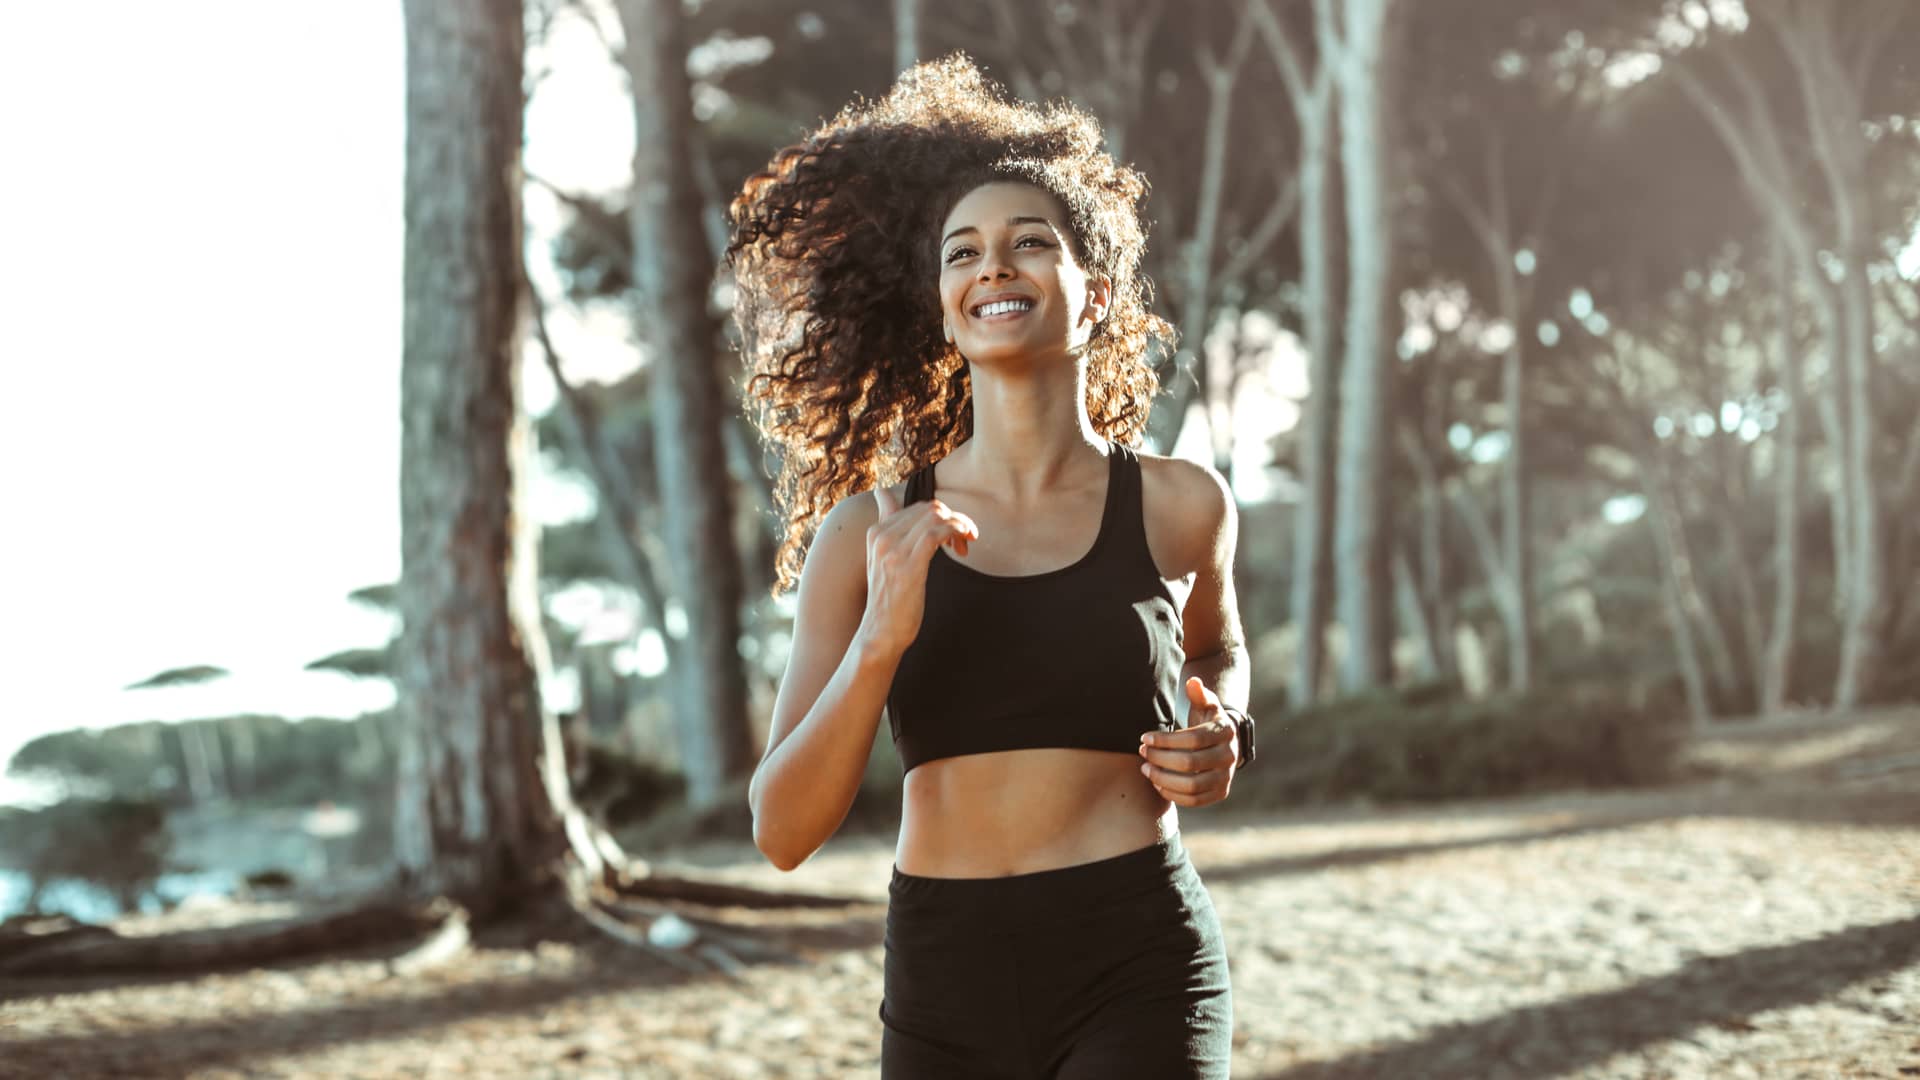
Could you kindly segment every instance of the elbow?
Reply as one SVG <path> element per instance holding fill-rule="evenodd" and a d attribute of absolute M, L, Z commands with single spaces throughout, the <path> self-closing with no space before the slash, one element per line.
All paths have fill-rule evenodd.
<path fill-rule="evenodd" d="M 765 816 L 755 813 L 753 834 L 756 848 L 780 871 L 791 871 L 804 862 L 808 854 L 797 851 L 791 843 L 785 842 L 767 822 Z"/>
<path fill-rule="evenodd" d="M 760 804 L 757 787 L 750 784 L 749 795 L 749 805 L 753 826 L 753 838 L 756 848 L 777 868 L 783 871 L 791 871 L 803 862 L 809 853 L 796 851 L 790 838 L 781 836 L 779 830 L 772 825 L 773 815 L 765 811 Z"/>

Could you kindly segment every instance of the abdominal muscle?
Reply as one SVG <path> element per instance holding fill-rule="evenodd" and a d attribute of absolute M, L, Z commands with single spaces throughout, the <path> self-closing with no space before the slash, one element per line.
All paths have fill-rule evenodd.
<path fill-rule="evenodd" d="M 895 859 L 899 871 L 917 876 L 947 878 L 989 878 L 1036 872 L 1101 860 L 1149 846 L 1177 832 L 1177 808 L 1161 796 L 1141 772 L 1139 755 L 1053 747 L 965 755 L 925 762 L 906 774 L 902 823 Z"/>

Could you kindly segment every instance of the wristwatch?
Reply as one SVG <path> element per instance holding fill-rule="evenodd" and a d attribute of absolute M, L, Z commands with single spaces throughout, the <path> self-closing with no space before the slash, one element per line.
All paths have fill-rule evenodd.
<path fill-rule="evenodd" d="M 1243 710 L 1229 706 L 1222 706 L 1221 712 L 1230 719 L 1235 728 L 1239 746 L 1238 767 L 1244 767 L 1253 763 L 1256 757 L 1255 740 L 1255 723 L 1253 718 Z"/>

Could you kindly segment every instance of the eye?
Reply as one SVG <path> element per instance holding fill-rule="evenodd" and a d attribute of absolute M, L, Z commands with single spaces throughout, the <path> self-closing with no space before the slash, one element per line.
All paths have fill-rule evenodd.
<path fill-rule="evenodd" d="M 962 246 L 951 249 L 943 261 L 948 264 L 955 262 L 963 255 L 971 253 L 971 249 Z"/>
<path fill-rule="evenodd" d="M 1016 243 L 1016 247 L 1025 244 L 1029 241 L 1033 241 L 1037 246 L 1044 247 L 1048 247 L 1052 246 L 1043 237 L 1036 235 L 1031 235 L 1020 238 Z"/>

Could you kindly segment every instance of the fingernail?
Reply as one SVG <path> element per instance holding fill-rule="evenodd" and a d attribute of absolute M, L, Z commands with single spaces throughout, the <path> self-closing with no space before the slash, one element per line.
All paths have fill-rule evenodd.
<path fill-rule="evenodd" d="M 1151 777 L 1151 766 L 1147 764 L 1143 764 L 1141 767 L 1142 774 Z"/>

